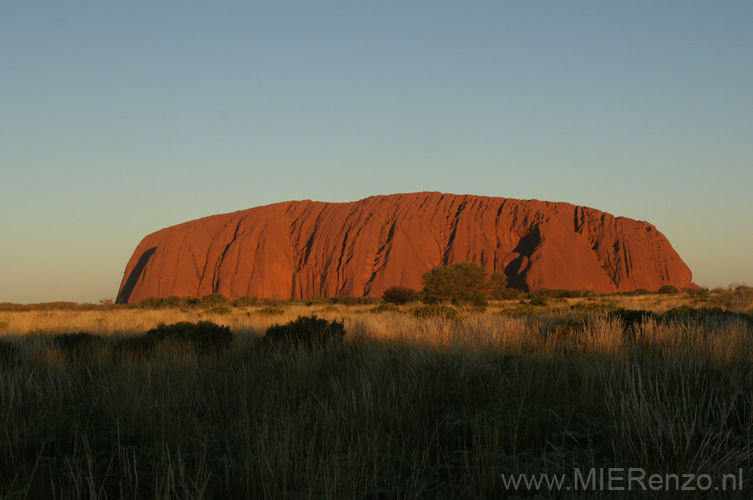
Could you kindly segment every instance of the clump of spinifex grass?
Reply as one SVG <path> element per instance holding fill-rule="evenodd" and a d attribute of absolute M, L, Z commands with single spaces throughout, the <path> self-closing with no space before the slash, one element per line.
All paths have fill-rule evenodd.
<path fill-rule="evenodd" d="M 721 474 L 742 471 L 747 481 L 753 471 L 753 327 L 747 316 L 704 313 L 659 315 L 610 313 L 611 308 L 536 308 L 534 315 L 465 312 L 457 319 L 413 316 L 408 308 L 373 315 L 366 304 L 321 313 L 344 327 L 343 342 L 297 343 L 285 349 L 271 348 L 262 337 L 270 325 L 295 322 L 295 313 L 310 309 L 287 307 L 283 315 L 268 317 L 245 313 L 217 316 L 235 331 L 233 341 L 208 355 L 189 342 L 161 342 L 147 355 L 111 356 L 130 335 L 110 333 L 73 356 L 43 333 L 11 337 L 0 346 L 14 362 L 0 364 L 0 498 L 432 498 L 497 498 L 534 496 L 537 491 L 505 491 L 500 474 L 572 473 L 574 468 L 642 467 L 650 474 Z M 566 498 L 636 498 L 636 491 L 541 491 L 538 496 Z M 749 498 L 749 484 L 744 491 L 724 491 L 724 498 Z M 660 491 L 657 497 L 668 498 L 674 492 Z M 84 329 L 72 323 L 69 332 Z"/>

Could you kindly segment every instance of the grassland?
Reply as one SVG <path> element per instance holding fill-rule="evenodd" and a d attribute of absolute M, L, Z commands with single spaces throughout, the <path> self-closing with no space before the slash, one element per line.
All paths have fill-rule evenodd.
<path fill-rule="evenodd" d="M 370 499 L 575 498 L 750 498 L 753 487 L 753 323 L 746 297 L 722 293 L 697 296 L 683 294 L 567 299 L 536 306 L 515 301 L 495 303 L 485 311 L 463 310 L 458 319 L 416 317 L 409 306 L 377 315 L 371 305 L 342 306 L 324 303 L 205 309 L 56 308 L 0 312 L 0 498 L 167 498 Z M 708 474 L 720 487 L 722 474 L 742 474 L 744 488 L 724 491 L 558 491 L 505 488 L 500 474 L 572 474 L 574 469 L 639 467 L 651 474 Z M 162 343 L 149 355 L 117 355 L 118 341 L 139 335 L 161 323 L 203 320 L 229 326 L 235 335 L 230 349 L 206 354 L 180 343 Z M 273 346 L 261 340 L 269 326 L 311 314 L 345 321 L 345 341 L 310 348 Z M 104 340 L 73 356 L 53 341 L 55 334 L 80 331 L 100 335 Z M 654 314 L 626 313 L 619 309 L 644 310 Z"/>

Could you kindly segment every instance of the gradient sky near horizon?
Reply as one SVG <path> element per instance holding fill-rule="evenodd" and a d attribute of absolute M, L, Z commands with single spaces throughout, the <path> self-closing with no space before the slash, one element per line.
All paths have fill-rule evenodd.
<path fill-rule="evenodd" d="M 753 282 L 753 2 L 644 1 L 626 2 L 577 1 L 483 2 L 414 1 L 224 2 L 189 1 L 115 2 L 3 1 L 0 13 L 0 302 L 93 301 L 115 298 L 129 257 L 143 236 L 162 228 L 199 217 L 288 200 L 352 201 L 379 194 L 428 191 L 569 202 L 652 223 L 665 234 L 693 272 L 695 283 L 711 287 Z"/>

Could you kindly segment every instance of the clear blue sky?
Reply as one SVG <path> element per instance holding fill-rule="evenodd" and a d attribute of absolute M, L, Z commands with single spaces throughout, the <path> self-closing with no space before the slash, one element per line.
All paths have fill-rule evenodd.
<path fill-rule="evenodd" d="M 371 195 L 424 190 L 570 202 L 653 223 L 665 234 L 704 287 L 753 281 L 753 2 L 640 1 L 636 2 L 568 1 L 491 2 L 404 1 L 195 2 L 187 1 L 113 2 L 3 1 L 0 16 L 0 302 L 85 301 L 114 298 L 131 252 L 145 234 L 187 220 L 286 200 L 354 201 Z"/>

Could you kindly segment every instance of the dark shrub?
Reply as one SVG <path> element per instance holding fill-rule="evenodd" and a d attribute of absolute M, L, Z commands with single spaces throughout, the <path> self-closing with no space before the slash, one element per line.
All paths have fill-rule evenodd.
<path fill-rule="evenodd" d="M 168 340 L 176 342 L 192 343 L 199 351 L 206 352 L 220 351 L 229 347 L 232 341 L 233 337 L 229 327 L 225 326 L 220 326 L 214 323 L 206 321 L 201 321 L 197 323 L 185 322 L 180 322 L 168 325 L 160 324 L 156 327 L 148 331 L 145 336 L 147 341 L 163 341 Z"/>
<path fill-rule="evenodd" d="M 659 316 L 650 311 L 642 310 L 632 310 L 621 308 L 609 312 L 607 316 L 619 318 L 622 320 L 624 327 L 625 334 L 631 333 L 635 334 L 635 328 L 641 324 L 647 319 L 650 318 L 657 319 Z"/>
<path fill-rule="evenodd" d="M 662 319 L 676 320 L 681 320 L 711 318 L 722 320 L 729 319 L 743 319 L 749 322 L 751 318 L 746 314 L 726 310 L 719 306 L 696 308 L 686 304 L 665 311 L 661 316 Z"/>
<path fill-rule="evenodd" d="M 370 314 L 371 313 L 377 314 L 385 312 L 396 312 L 401 310 L 396 304 L 392 303 L 383 303 L 369 310 Z"/>
<path fill-rule="evenodd" d="M 62 334 L 55 336 L 53 340 L 53 345 L 60 349 L 69 359 L 77 359 L 84 356 L 91 355 L 95 347 L 102 344 L 103 340 L 101 337 L 87 332 L 75 332 Z"/>
<path fill-rule="evenodd" d="M 512 288 L 505 288 L 505 289 L 494 295 L 495 300 L 515 300 L 520 299 L 525 296 L 525 292 L 521 290 L 516 289 Z"/>
<path fill-rule="evenodd" d="M 679 289 L 675 286 L 673 285 L 664 285 L 659 288 L 658 292 L 661 294 L 675 294 L 679 293 Z"/>
<path fill-rule="evenodd" d="M 697 309 L 692 306 L 688 304 L 683 304 L 683 305 L 669 309 L 662 314 L 666 317 L 681 316 L 695 316 L 700 314 L 698 313 L 704 313 L 707 311 Z M 721 309 L 718 310 L 721 311 Z"/>
<path fill-rule="evenodd" d="M 267 306 L 260 309 L 256 311 L 256 314 L 263 316 L 268 316 L 281 315 L 286 311 L 282 308 L 278 307 Z"/>
<path fill-rule="evenodd" d="M 298 344 L 306 346 L 313 346 L 327 343 L 341 341 L 345 334 L 344 323 L 336 321 L 329 321 L 312 316 L 300 316 L 295 320 L 282 325 L 274 325 L 268 328 L 265 337 L 267 341 L 277 344 Z"/>
<path fill-rule="evenodd" d="M 15 366 L 17 364 L 19 357 L 19 349 L 17 345 L 13 342 L 2 339 L 0 339 L 0 368 L 5 367 Z"/>
<path fill-rule="evenodd" d="M 438 317 L 452 320 L 456 320 L 460 319 L 460 315 L 457 310 L 452 307 L 438 304 L 432 304 L 414 308 L 409 311 L 417 318 L 427 318 Z"/>
<path fill-rule="evenodd" d="M 148 337 L 145 335 L 139 335 L 137 336 L 132 336 L 124 337 L 116 341 L 114 345 L 114 351 L 116 358 L 121 358 L 127 353 L 139 356 L 147 356 L 151 355 L 154 348 L 159 341 L 156 337 Z"/>
<path fill-rule="evenodd" d="M 410 288 L 402 286 L 393 286 L 384 291 L 382 298 L 387 303 L 402 305 L 416 300 L 417 296 L 417 292 Z"/>
<path fill-rule="evenodd" d="M 182 300 L 183 307 L 189 308 L 194 307 L 196 307 L 200 305 L 200 299 L 196 297 L 183 297 Z"/>
<path fill-rule="evenodd" d="M 561 320 L 550 326 L 548 330 L 545 330 L 547 335 L 560 340 L 566 340 L 580 332 L 582 332 L 586 324 L 583 320 L 573 319 L 564 319 L 566 320 Z"/>

